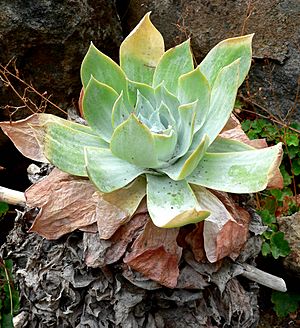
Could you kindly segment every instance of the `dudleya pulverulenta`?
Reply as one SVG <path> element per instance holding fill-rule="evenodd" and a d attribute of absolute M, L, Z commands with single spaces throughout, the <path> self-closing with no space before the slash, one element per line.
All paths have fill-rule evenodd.
<path fill-rule="evenodd" d="M 194 66 L 189 40 L 165 52 L 163 37 L 151 22 L 148 13 L 122 43 L 120 50 L 120 66 L 91 44 L 82 64 L 81 75 L 84 93 L 82 100 L 82 110 L 87 126 L 67 121 L 49 114 L 38 114 L 40 126 L 36 136 L 48 161 L 69 174 L 89 178 L 101 193 L 113 193 L 121 189 L 127 190 L 134 210 L 146 194 L 148 211 L 154 224 L 160 227 L 176 227 L 201 221 L 209 216 L 219 203 L 215 196 L 206 188 L 235 193 L 251 193 L 265 189 L 280 161 L 281 144 L 263 149 L 256 149 L 242 142 L 218 136 L 231 116 L 238 89 L 248 73 L 251 62 L 251 48 L 252 34 L 225 40 L 216 45 L 198 66 Z"/>

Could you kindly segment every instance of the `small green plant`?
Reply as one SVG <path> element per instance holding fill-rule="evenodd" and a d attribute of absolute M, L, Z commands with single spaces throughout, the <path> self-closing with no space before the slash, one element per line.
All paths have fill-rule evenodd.
<path fill-rule="evenodd" d="M 274 309 L 278 317 L 284 317 L 291 313 L 295 312 L 299 308 L 300 302 L 300 294 L 292 293 L 293 292 L 288 292 L 282 293 L 284 292 L 273 291 L 271 298 L 271 300 L 274 305 Z"/>
<path fill-rule="evenodd" d="M 0 202 L 0 219 L 7 213 L 9 209 L 9 205 L 8 204 L 4 202 Z"/>
<path fill-rule="evenodd" d="M 12 276 L 11 272 L 12 268 L 12 260 L 4 260 L 0 259 L 0 327 L 7 328 L 13 328 L 13 316 L 18 312 L 19 308 L 19 294 L 17 290 L 14 285 Z"/>
<path fill-rule="evenodd" d="M 300 161 L 299 138 L 300 123 L 293 123 L 288 127 L 278 127 L 278 125 L 267 119 L 256 119 L 254 120 L 246 120 L 242 122 L 242 127 L 250 139 L 256 139 L 265 138 L 270 146 L 278 142 L 282 142 L 284 146 L 283 159 L 280 168 L 283 178 L 283 189 L 276 189 L 263 191 L 257 195 L 258 205 L 257 203 L 258 211 L 262 218 L 264 224 L 268 226 L 268 231 L 263 234 L 264 242 L 262 246 L 262 254 L 266 257 L 269 253 L 276 259 L 281 256 L 284 257 L 290 253 L 290 248 L 287 241 L 284 238 L 284 233 L 279 231 L 276 217 L 280 215 L 290 215 L 300 210 L 299 197 L 299 185 L 296 178 L 300 175 Z"/>

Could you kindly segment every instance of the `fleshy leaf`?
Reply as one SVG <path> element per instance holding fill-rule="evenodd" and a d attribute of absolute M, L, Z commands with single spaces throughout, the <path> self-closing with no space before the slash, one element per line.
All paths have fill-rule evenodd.
<path fill-rule="evenodd" d="M 207 148 L 209 143 L 209 139 L 207 135 L 205 135 L 202 140 L 196 148 L 187 152 L 186 154 L 173 164 L 166 168 L 161 169 L 159 170 L 165 173 L 173 180 L 181 180 L 191 174 L 198 165 L 205 152 Z"/>
<path fill-rule="evenodd" d="M 149 168 L 154 168 L 160 165 L 159 164 L 155 150 L 155 143 L 151 131 L 141 122 L 137 118 L 134 114 L 131 114 L 128 119 L 116 128 L 112 137 L 110 146 L 113 154 L 121 159 L 140 167 Z"/>
<path fill-rule="evenodd" d="M 128 118 L 130 114 L 127 108 L 123 98 L 123 92 L 121 92 L 121 93 L 115 102 L 113 106 L 112 112 L 111 115 L 111 121 L 113 129 L 114 129 L 118 126 Z"/>
<path fill-rule="evenodd" d="M 223 68 L 220 72 L 212 88 L 211 95 L 210 109 L 207 115 L 204 123 L 200 129 L 195 136 L 198 140 L 202 140 L 204 134 L 208 134 L 211 144 L 221 131 L 227 122 L 234 107 L 234 105 L 238 88 L 239 68 L 240 59 Z"/>
<path fill-rule="evenodd" d="M 254 150 L 255 148 L 251 146 L 239 141 L 226 138 L 225 138 L 218 136 L 210 146 L 207 151 L 207 152 L 212 153 L 219 153 L 236 152 L 240 152 L 250 150 Z"/>
<path fill-rule="evenodd" d="M 243 36 L 238 37 L 230 38 L 219 43 L 212 49 L 210 51 L 204 59 L 199 66 L 201 71 L 205 76 L 212 87 L 220 71 L 226 66 L 230 65 L 240 57 L 239 69 L 240 73 L 239 74 L 238 87 L 241 85 L 247 75 L 250 68 L 251 63 L 252 51 L 251 46 L 253 34 L 249 35 Z"/>
<path fill-rule="evenodd" d="M 111 138 L 113 132 L 113 128 L 111 122 L 111 117 L 114 104 L 118 97 L 118 94 L 109 86 L 99 82 L 92 76 L 85 90 L 83 100 L 83 109 L 84 117 L 87 121 L 90 127 L 102 137 L 105 141 L 109 142 Z"/>
<path fill-rule="evenodd" d="M 96 186 L 100 191 L 107 193 L 112 192 L 125 186 L 129 184 L 133 180 L 144 172 L 143 169 L 137 167 L 119 158 L 114 156 L 109 149 L 105 149 L 88 147 L 85 150 L 86 164 L 86 168 L 88 175 L 90 179 Z"/>
<path fill-rule="evenodd" d="M 162 36 L 158 30 L 154 26 L 151 22 L 149 17 L 151 13 L 147 13 L 135 28 L 126 38 L 122 43 L 120 49 L 120 65 L 130 80 L 141 82 L 151 85 L 153 77 L 154 71 L 161 57 L 164 53 L 164 41 Z"/>
<path fill-rule="evenodd" d="M 148 85 L 143 83 L 139 83 L 135 81 L 128 80 L 128 87 L 129 101 L 132 108 L 134 108 L 136 104 L 137 98 L 137 93 L 138 91 L 150 102 L 154 109 L 156 106 L 156 102 L 154 90 L 151 86 Z"/>
<path fill-rule="evenodd" d="M 105 55 L 100 51 L 91 43 L 88 51 L 82 63 L 81 68 L 81 80 L 85 90 L 92 76 L 98 81 L 109 86 L 115 90 L 119 94 L 122 90 L 127 93 L 127 82 L 126 77 L 124 73 L 120 67 L 109 57 Z"/>
<path fill-rule="evenodd" d="M 85 169 L 84 146 L 107 147 L 107 144 L 99 137 L 85 133 L 81 131 L 77 131 L 64 125 L 52 122 L 46 124 L 46 133 L 44 137 L 44 153 L 46 157 L 50 162 L 61 170 L 70 174 L 81 176 L 88 176 Z"/>
<path fill-rule="evenodd" d="M 199 186 L 191 185 L 200 205 L 211 212 L 211 214 L 204 222 L 204 248 L 208 260 L 213 263 L 226 256 L 230 256 L 234 259 L 247 239 L 248 230 L 248 226 L 250 218 L 249 214 L 243 209 L 237 207 L 229 198 L 225 193 L 220 194 L 221 200 L 205 188 Z M 235 218 L 236 218 L 240 221 L 236 222 Z"/>
<path fill-rule="evenodd" d="M 0 122 L 0 126 L 5 134 L 12 140 L 18 150 L 25 156 L 33 160 L 47 163 L 48 161 L 44 154 L 44 140 L 48 123 L 59 123 L 59 124 L 77 131 L 85 133 L 92 136 L 98 136 L 90 129 L 92 128 L 72 122 L 50 114 L 33 114 L 27 118 L 16 122 Z M 103 141 L 98 137 L 100 147 L 108 147 L 107 143 Z"/>
<path fill-rule="evenodd" d="M 135 108 L 135 111 L 138 118 L 140 118 L 140 116 L 148 120 L 154 111 L 155 110 L 152 105 L 148 100 L 148 99 L 143 96 L 138 90 L 137 93 L 137 100 Z"/>
<path fill-rule="evenodd" d="M 155 150 L 157 154 L 158 158 L 158 160 L 162 161 L 166 161 L 170 160 L 175 150 L 177 142 L 177 135 L 176 133 L 172 128 L 169 133 L 153 133 L 153 136 L 155 144 Z"/>
<path fill-rule="evenodd" d="M 174 181 L 165 176 L 159 176 L 147 174 L 147 205 L 150 216 L 154 224 L 159 227 L 169 228 L 178 227 L 184 225 L 201 221 L 210 215 L 210 212 L 201 209 L 191 188 L 185 180 L 178 181 Z"/>
<path fill-rule="evenodd" d="M 178 108 L 180 105 L 180 103 L 176 96 L 172 94 L 165 88 L 164 83 L 163 83 L 156 87 L 155 91 L 156 103 L 156 107 L 158 108 L 160 107 L 162 103 L 166 105 L 170 111 L 175 121 L 179 123 L 179 117 Z"/>
<path fill-rule="evenodd" d="M 169 91 L 175 95 L 177 94 L 178 84 L 178 80 L 180 76 L 184 74 L 189 72 L 194 69 L 192 53 L 190 47 L 190 40 L 188 40 L 177 46 L 166 51 L 160 60 L 155 71 L 153 79 L 153 86 L 156 87 L 162 82 L 164 81 L 166 87 Z"/>
<path fill-rule="evenodd" d="M 195 115 L 195 109 L 197 105 L 197 100 L 196 102 L 189 104 L 179 106 L 178 110 L 179 114 L 178 138 L 178 146 L 175 159 L 177 159 L 185 154 L 188 150 L 189 149 L 193 139 L 194 126 L 196 113 Z"/>
<path fill-rule="evenodd" d="M 136 211 L 139 205 L 146 194 L 146 183 L 144 177 L 138 177 L 131 183 L 127 186 L 121 189 L 116 190 L 110 193 L 103 193 L 100 200 L 97 205 L 96 211 L 97 215 L 97 222 L 99 234 L 100 239 L 110 239 L 120 226 L 129 220 Z"/>
<path fill-rule="evenodd" d="M 177 130 L 177 124 L 172 114 L 170 109 L 162 102 L 158 110 L 160 120 L 166 128 L 172 127 L 172 128 Z"/>
<path fill-rule="evenodd" d="M 198 166 L 190 176 L 186 178 L 188 182 L 213 189 L 223 191 L 235 193 L 250 193 L 260 191 L 266 188 L 270 179 L 271 179 L 280 162 L 278 159 L 282 157 L 282 144 L 280 143 L 274 146 L 264 149 L 260 149 L 241 152 L 227 153 L 206 153 L 200 162 Z"/>
<path fill-rule="evenodd" d="M 209 110 L 210 96 L 210 87 L 208 82 L 205 77 L 201 72 L 199 68 L 198 68 L 186 74 L 182 75 L 179 79 L 178 94 L 178 98 L 181 104 L 191 103 L 198 100 L 197 106 L 196 108 L 195 131 L 199 130 L 205 120 L 207 114 Z"/>

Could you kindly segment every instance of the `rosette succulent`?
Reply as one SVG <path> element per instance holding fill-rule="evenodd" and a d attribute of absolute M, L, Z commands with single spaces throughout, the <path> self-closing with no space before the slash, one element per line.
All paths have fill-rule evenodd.
<path fill-rule="evenodd" d="M 189 40 L 165 52 L 163 37 L 151 22 L 148 13 L 120 45 L 120 66 L 91 44 L 82 64 L 81 73 L 83 92 L 81 99 L 82 114 L 88 126 L 71 122 L 46 114 L 39 115 L 39 127 L 36 131 L 36 138 L 42 146 L 45 158 L 63 171 L 73 175 L 89 178 L 101 193 L 109 195 L 124 189 L 124 197 L 129 197 L 132 203 L 133 212 L 145 195 L 150 216 L 156 226 L 163 227 L 176 227 L 201 221 L 210 215 L 217 201 L 207 188 L 234 193 L 252 193 L 266 188 L 278 165 L 282 144 L 263 149 L 256 149 L 242 142 L 219 136 L 230 117 L 235 101 L 237 90 L 247 75 L 251 62 L 251 35 L 228 39 L 217 44 L 196 68 L 194 63 Z"/>

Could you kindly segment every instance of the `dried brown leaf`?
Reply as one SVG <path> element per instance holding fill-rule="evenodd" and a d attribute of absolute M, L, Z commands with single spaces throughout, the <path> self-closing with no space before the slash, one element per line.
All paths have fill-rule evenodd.
<path fill-rule="evenodd" d="M 90 224 L 86 226 L 81 227 L 79 230 L 84 231 L 82 232 L 96 233 L 98 232 L 98 227 L 96 222 L 91 224 Z"/>
<path fill-rule="evenodd" d="M 144 177 L 139 177 L 132 183 L 128 187 L 117 190 L 111 193 L 103 194 L 97 205 L 96 212 L 99 235 L 101 239 L 109 239 L 116 232 L 119 227 L 129 220 L 132 216 L 137 210 L 139 205 L 144 197 L 146 193 L 146 186 Z"/>
<path fill-rule="evenodd" d="M 231 257 L 232 259 L 236 259 L 247 240 L 250 220 L 250 214 L 244 209 L 238 206 L 228 194 L 224 192 L 216 191 L 212 191 L 222 202 L 231 215 L 233 220 L 229 220 L 224 224 L 222 228 L 219 232 L 216 239 L 216 256 L 217 260 L 227 256 Z"/>
<path fill-rule="evenodd" d="M 43 128 L 41 124 L 41 114 L 34 114 L 25 119 L 15 122 L 0 122 L 0 126 L 5 134 L 10 138 L 16 147 L 24 156 L 36 161 L 48 163 L 48 161 L 43 154 L 43 150 L 41 146 L 41 142 L 39 140 L 43 133 Z M 42 115 L 47 115 L 46 113 Z"/>
<path fill-rule="evenodd" d="M 246 241 L 248 232 L 248 227 L 250 219 L 250 215 L 244 209 L 237 207 L 230 197 L 226 193 L 211 191 L 205 188 L 198 186 L 193 186 L 194 192 L 201 207 L 206 208 L 211 211 L 211 215 L 204 221 L 204 228 L 203 232 L 204 240 L 204 247 L 207 259 L 212 263 L 213 263 L 227 256 L 232 258 L 236 258 L 240 250 Z"/>
<path fill-rule="evenodd" d="M 103 267 L 109 264 L 117 262 L 125 253 L 128 247 L 132 242 L 140 233 L 141 228 L 145 226 L 146 222 L 150 219 L 148 214 L 137 214 L 128 222 L 120 227 L 112 237 L 108 240 L 104 240 L 100 238 L 98 234 L 94 234 L 88 233 L 84 234 L 84 256 L 86 264 L 91 267 Z"/>
<path fill-rule="evenodd" d="M 132 251 L 124 258 L 124 262 L 128 264 L 133 269 L 141 273 L 145 276 L 167 287 L 172 288 L 176 287 L 179 274 L 178 264 L 181 256 L 182 250 L 177 244 L 176 239 L 178 235 L 179 229 L 162 229 L 153 225 L 152 221 L 148 221 L 143 231 L 135 241 L 132 247 Z"/>
<path fill-rule="evenodd" d="M 204 239 L 203 235 L 204 225 L 204 221 L 200 221 L 196 226 L 195 229 L 188 234 L 185 238 L 185 240 L 192 252 L 195 258 L 198 262 L 201 262 L 206 260 L 206 256 L 204 246 Z"/>
<path fill-rule="evenodd" d="M 146 225 L 146 223 L 150 221 L 150 216 L 146 213 L 134 215 L 125 225 L 122 225 L 110 239 L 112 245 L 107 251 L 105 255 L 105 260 L 107 264 L 113 263 L 120 259 L 125 253 L 128 246 L 140 233 L 141 229 Z"/>
<path fill-rule="evenodd" d="M 97 191 L 90 181 L 85 179 L 72 176 L 55 168 L 49 175 L 36 184 L 32 185 L 25 193 L 27 201 L 27 205 L 32 208 L 39 207 L 40 211 L 30 229 L 31 232 L 36 232 L 48 239 L 57 239 L 63 235 L 85 226 L 93 224 L 96 220 L 96 205 L 99 199 Z"/>

